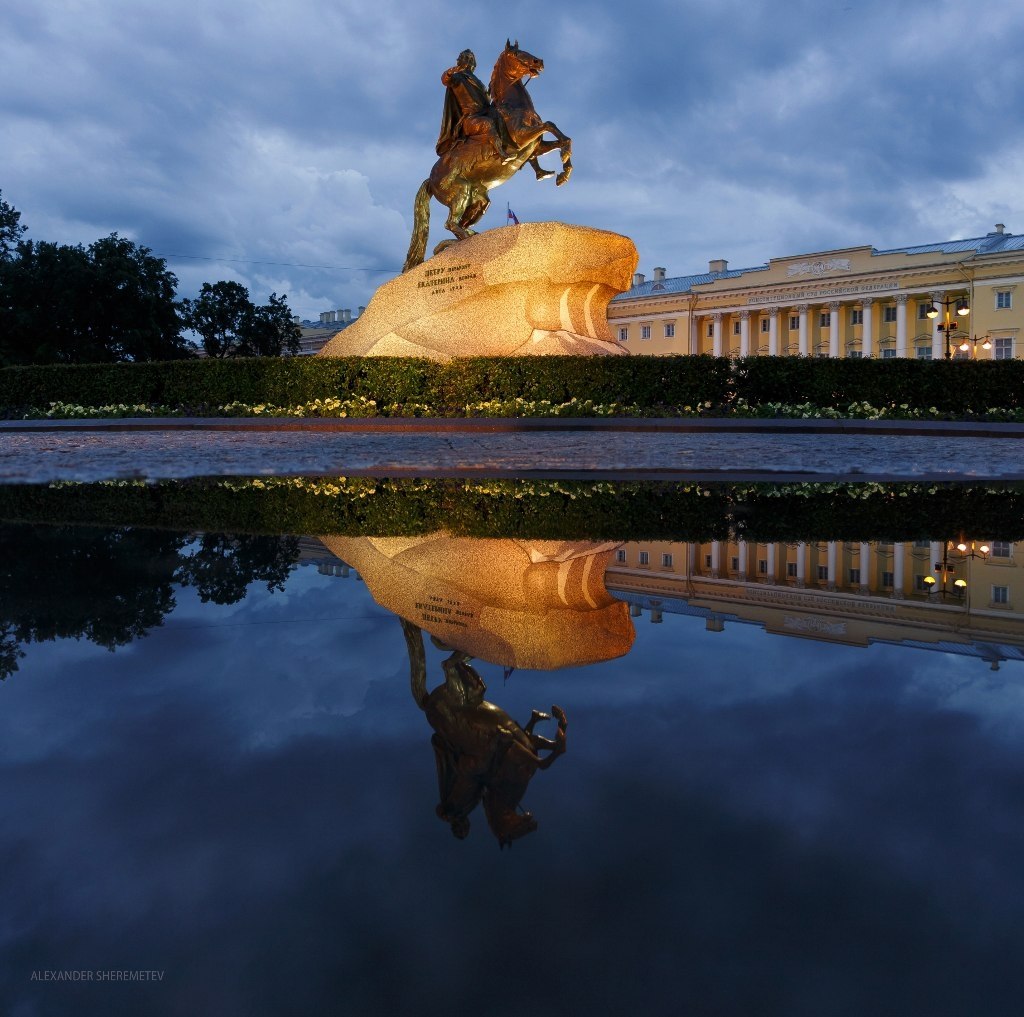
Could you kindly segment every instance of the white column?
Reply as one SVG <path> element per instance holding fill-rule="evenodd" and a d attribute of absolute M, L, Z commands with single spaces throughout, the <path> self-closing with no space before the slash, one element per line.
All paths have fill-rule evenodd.
<path fill-rule="evenodd" d="M 715 578 L 719 577 L 721 568 L 721 541 L 713 541 L 711 545 L 711 576 Z"/>
<path fill-rule="evenodd" d="M 893 544 L 893 575 L 894 579 L 893 584 L 893 597 L 897 599 L 903 599 L 904 575 L 904 555 L 905 557 L 904 545 L 901 541 Z"/>
<path fill-rule="evenodd" d="M 776 571 L 777 549 L 778 545 L 775 543 L 769 543 L 766 548 L 767 554 L 767 581 L 774 584 L 776 577 Z"/>
<path fill-rule="evenodd" d="M 797 307 L 799 314 L 799 352 L 801 356 L 810 356 L 808 334 L 808 304 L 802 304 Z"/>
<path fill-rule="evenodd" d="M 806 583 L 806 571 L 807 545 L 804 541 L 797 544 L 797 556 L 796 560 L 797 568 L 796 583 L 797 587 L 803 588 Z"/>
<path fill-rule="evenodd" d="M 835 589 L 836 583 L 836 575 L 838 551 L 838 546 L 836 541 L 829 541 L 827 544 L 827 586 L 829 590 Z"/>
<path fill-rule="evenodd" d="M 715 312 L 712 314 L 713 330 L 713 355 L 720 358 L 723 355 L 722 348 L 722 312 Z"/>
<path fill-rule="evenodd" d="M 740 540 L 737 545 L 738 549 L 738 570 L 743 579 L 746 579 L 748 574 L 748 543 L 744 540 Z"/>
<path fill-rule="evenodd" d="M 869 587 L 870 581 L 870 543 L 860 542 L 859 550 L 860 586 L 865 589 Z"/>
<path fill-rule="evenodd" d="M 932 352 L 932 357 L 934 360 L 943 359 L 945 356 L 945 348 L 943 339 L 944 333 L 939 330 L 943 323 L 943 319 L 941 313 L 932 320 L 932 338 L 931 342 Z M 941 302 L 944 298 L 944 294 L 940 293 L 931 293 L 930 295 L 933 302 L 936 306 L 940 306 Z"/>
<path fill-rule="evenodd" d="M 896 356 L 904 358 L 908 356 L 907 343 L 907 308 L 908 294 L 898 294 L 895 298 L 897 311 L 896 316 Z"/>
<path fill-rule="evenodd" d="M 840 326 L 841 322 L 840 313 L 841 304 L 837 301 L 829 302 L 830 321 L 829 344 L 829 356 L 833 358 L 838 358 L 841 356 L 840 345 Z"/>
<path fill-rule="evenodd" d="M 770 356 L 779 356 L 779 325 L 780 313 L 777 308 L 771 312 L 769 317 L 768 350 Z"/>
<path fill-rule="evenodd" d="M 873 353 L 873 298 L 865 298 L 862 302 L 862 355 L 865 359 L 871 357 Z"/>
<path fill-rule="evenodd" d="M 941 583 L 941 576 L 936 573 L 935 565 L 941 565 L 942 559 L 943 545 L 939 542 L 932 541 L 929 545 L 929 551 L 930 559 L 928 563 L 927 574 L 935 574 L 935 578 Z"/>
<path fill-rule="evenodd" d="M 740 321 L 740 357 L 746 357 L 750 355 L 750 314 L 749 310 L 742 310 L 739 315 Z"/>

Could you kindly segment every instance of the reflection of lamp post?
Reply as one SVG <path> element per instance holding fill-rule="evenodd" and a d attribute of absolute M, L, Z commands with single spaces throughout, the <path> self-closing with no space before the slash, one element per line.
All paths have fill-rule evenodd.
<path fill-rule="evenodd" d="M 961 578 L 953 578 L 953 590 L 947 590 L 947 582 L 951 577 L 955 577 L 957 565 L 974 558 L 987 558 L 991 549 L 987 543 L 976 544 L 972 539 L 969 543 L 962 537 L 955 546 L 960 561 L 950 562 L 950 540 L 945 543 L 942 560 L 934 563 L 934 571 L 940 578 L 935 575 L 927 575 L 922 579 L 928 588 L 929 596 L 939 593 L 944 600 L 949 593 L 959 599 L 964 596 L 968 585 L 967 581 Z"/>
<path fill-rule="evenodd" d="M 952 348 L 955 340 L 959 338 L 958 327 L 958 322 L 951 320 L 951 308 L 954 308 L 957 316 L 967 316 L 970 312 L 966 296 L 958 297 L 947 297 L 943 300 L 936 302 L 942 306 L 944 313 L 944 323 L 937 326 L 938 331 L 944 334 L 945 340 L 945 359 L 952 359 Z M 929 319 L 935 319 L 941 312 L 934 301 L 932 307 L 925 313 Z M 970 337 L 965 337 L 964 342 L 959 345 L 961 351 L 966 352 L 969 348 Z"/>

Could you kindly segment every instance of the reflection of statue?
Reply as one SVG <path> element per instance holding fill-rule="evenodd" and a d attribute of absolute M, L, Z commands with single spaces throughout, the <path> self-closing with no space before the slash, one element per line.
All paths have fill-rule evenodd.
<path fill-rule="evenodd" d="M 470 656 L 515 668 L 547 669 L 585 664 L 618 657 L 630 650 L 635 634 L 627 604 L 610 596 L 603 582 L 616 543 L 456 538 L 442 532 L 418 537 L 365 538 L 321 537 L 325 546 L 360 572 L 376 602 Z"/>
<path fill-rule="evenodd" d="M 490 98 L 475 74 L 476 59 L 468 49 L 460 54 L 459 63 L 442 78 L 448 89 L 437 151 L 440 156 L 415 197 L 413 233 L 403 271 L 423 263 L 429 230 L 430 200 L 432 196 L 450 209 L 446 227 L 459 240 L 468 238 L 490 203 L 488 191 L 509 179 L 529 161 L 540 180 L 549 176 L 536 161 L 537 156 L 559 149 L 563 165 L 555 183 L 564 184 L 571 174 L 571 141 L 553 122 L 541 120 L 522 81 L 543 71 L 543 61 L 519 48 L 518 43 L 508 42 L 495 64 L 490 83 Z M 435 253 L 455 241 L 448 240 L 435 247 Z M 554 140 L 542 141 L 545 132 L 554 136 Z"/>
<path fill-rule="evenodd" d="M 517 810 L 529 782 L 538 769 L 545 769 L 565 751 L 567 721 L 564 713 L 557 705 L 551 708 L 559 726 L 554 741 L 533 733 L 538 721 L 551 719 L 549 715 L 535 710 L 524 728 L 518 724 L 503 710 L 483 699 L 487 688 L 465 654 L 455 650 L 443 663 L 446 682 L 428 693 L 426 685 L 426 662 L 421 629 L 403 618 L 402 625 L 409 651 L 412 694 L 435 732 L 432 739 L 438 775 L 440 799 L 436 815 L 450 824 L 453 834 L 460 839 L 469 835 L 470 814 L 481 801 L 489 826 L 502 847 L 534 831 L 538 825 L 529 812 Z M 539 751 L 549 751 L 542 759 Z"/>

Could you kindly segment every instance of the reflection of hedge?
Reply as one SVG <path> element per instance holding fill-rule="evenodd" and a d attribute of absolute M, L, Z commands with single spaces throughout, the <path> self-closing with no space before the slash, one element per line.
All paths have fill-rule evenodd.
<path fill-rule="evenodd" d="M 148 485 L 126 482 L 0 487 L 0 519 L 15 521 L 155 526 L 190 531 L 359 535 L 412 535 L 444 529 L 456 535 L 545 539 L 699 540 L 724 539 L 731 533 L 751 541 L 948 539 L 961 534 L 1002 540 L 1024 540 L 1024 486 L 891 484 L 686 485 L 660 482 L 601 483 L 587 482 L 331 479 L 333 478 L 170 482 Z"/>
<path fill-rule="evenodd" d="M 383 405 L 411 403 L 429 404 L 438 415 L 462 414 L 467 404 L 494 399 L 523 399 L 561 403 L 575 396 L 601 403 L 637 404 L 646 407 L 695 405 L 706 400 L 718 406 L 725 401 L 730 361 L 708 357 L 590 357 L 469 358 L 445 364 L 409 358 L 266 358 L 99 365 L 59 365 L 0 369 L 0 410 L 12 416 L 15 410 L 64 402 L 84 406 L 152 404 L 184 407 L 196 412 L 234 402 L 296 405 L 330 397 L 348 398 L 362 396 Z"/>

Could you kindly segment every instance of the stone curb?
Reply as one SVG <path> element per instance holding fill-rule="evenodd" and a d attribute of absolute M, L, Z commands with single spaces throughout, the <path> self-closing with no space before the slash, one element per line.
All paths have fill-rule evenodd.
<path fill-rule="evenodd" d="M 140 418 L 0 421 L 0 434 L 34 432 L 228 431 L 279 432 L 289 431 L 413 434 L 531 432 L 701 433 L 844 434 L 906 435 L 960 438 L 1024 438 L 1024 423 L 1004 423 L 941 421 L 884 421 L 811 419 L 651 418 L 307 418 L 289 417 L 267 418 Z"/>

